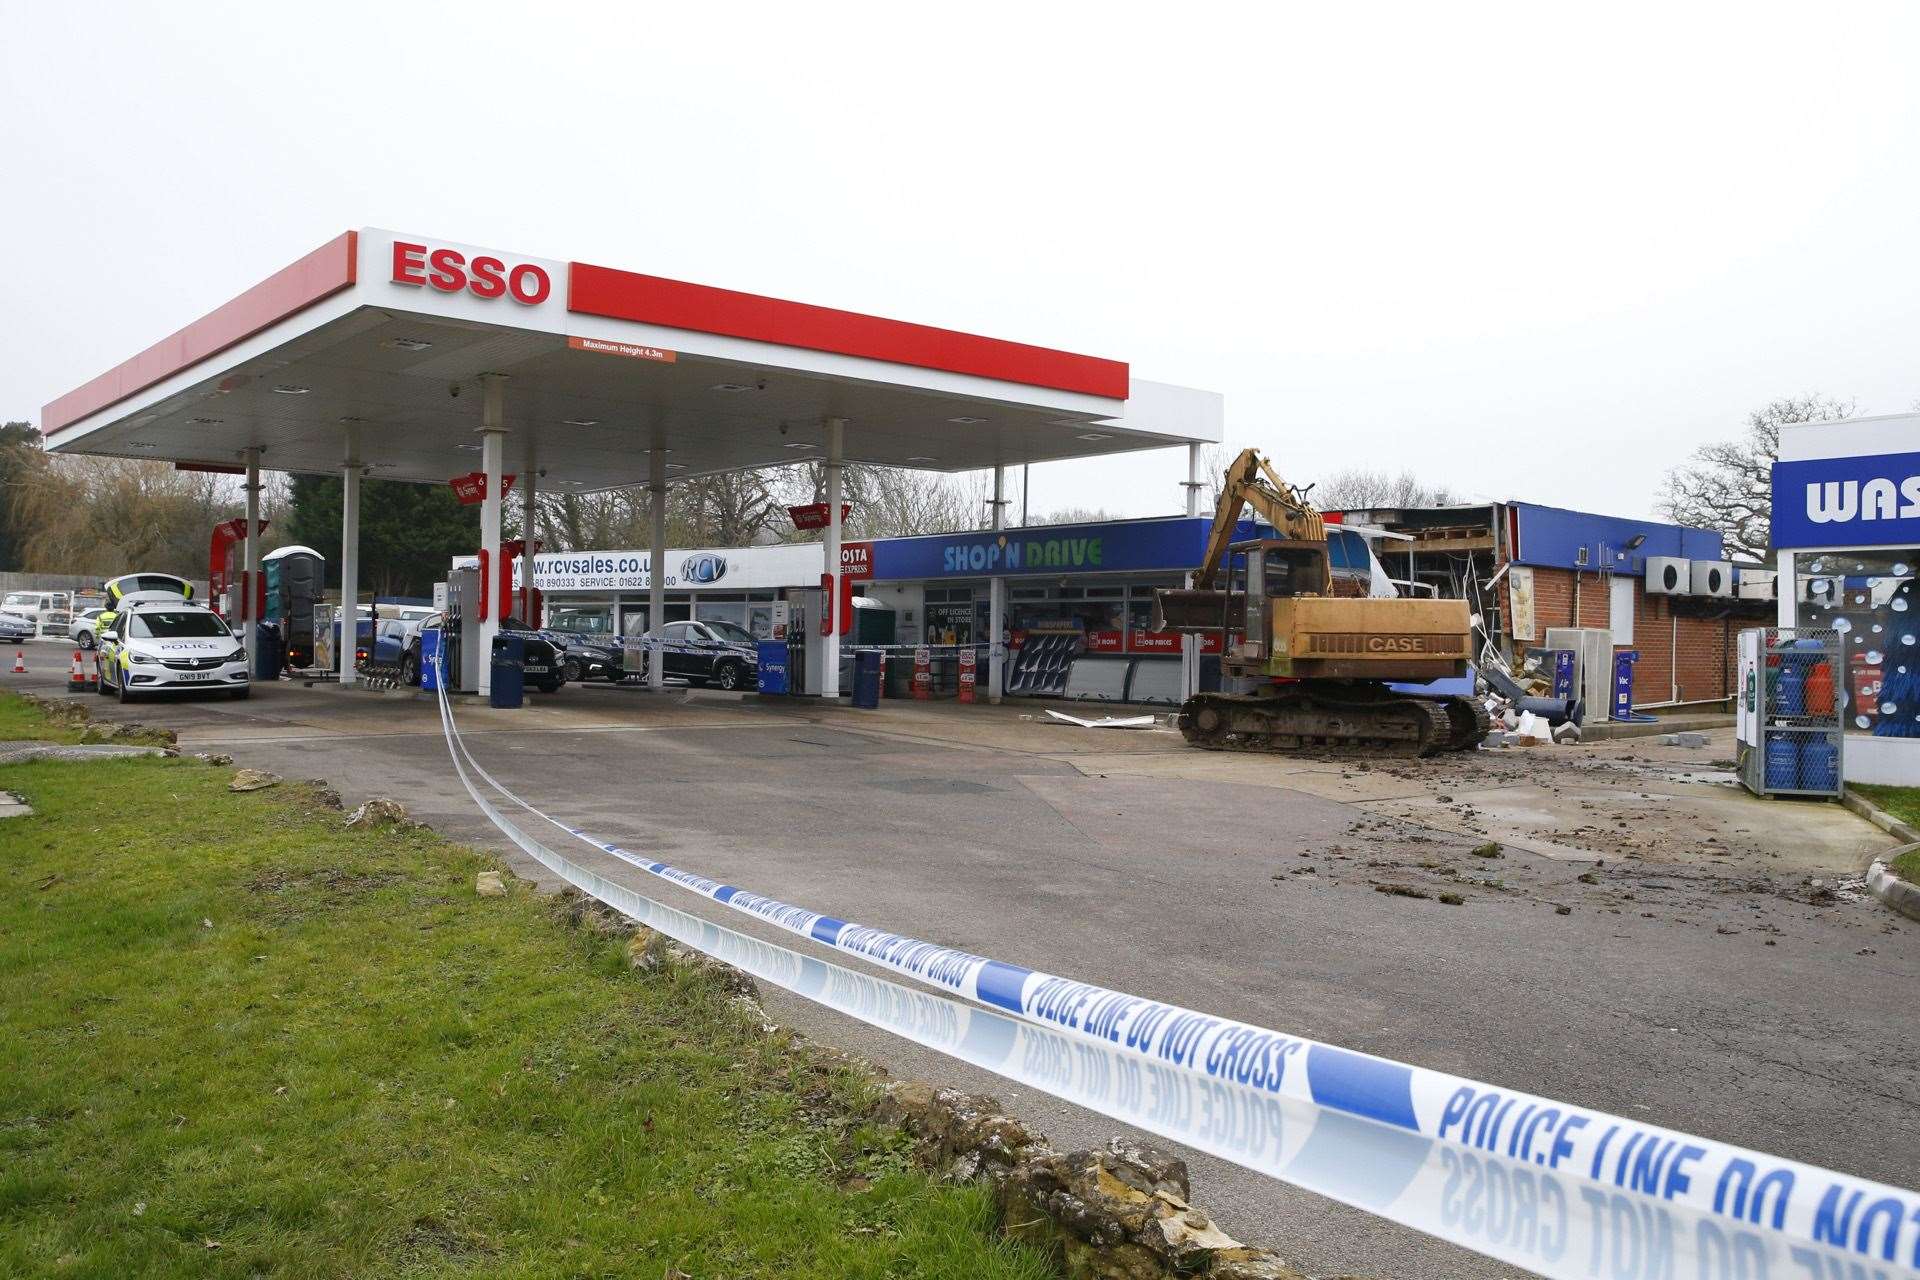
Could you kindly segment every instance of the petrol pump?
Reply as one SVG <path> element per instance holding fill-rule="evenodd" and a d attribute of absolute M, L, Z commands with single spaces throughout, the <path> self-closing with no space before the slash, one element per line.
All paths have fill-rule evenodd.
<path fill-rule="evenodd" d="M 246 523 L 245 517 L 237 517 L 214 525 L 211 536 L 209 555 L 209 603 L 230 624 L 244 612 L 257 622 L 265 617 L 266 590 L 264 575 L 249 585 L 244 562 Z M 264 534 L 269 521 L 262 519 L 256 523 L 255 539 Z M 245 610 L 240 607 L 251 589 L 253 601 L 252 608 Z"/>

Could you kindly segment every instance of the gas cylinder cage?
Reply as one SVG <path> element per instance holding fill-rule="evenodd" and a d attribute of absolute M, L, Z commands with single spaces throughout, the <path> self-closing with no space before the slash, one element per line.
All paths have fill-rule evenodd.
<path fill-rule="evenodd" d="M 1799 628 L 1758 628 L 1741 632 L 1737 764 L 1740 781 L 1757 795 L 1839 797 L 1843 788 L 1844 714 L 1853 682 L 1841 632 L 1833 629 Z"/>

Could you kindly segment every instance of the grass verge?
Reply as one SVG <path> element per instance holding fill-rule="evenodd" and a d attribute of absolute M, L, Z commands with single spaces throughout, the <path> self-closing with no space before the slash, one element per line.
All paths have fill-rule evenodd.
<path fill-rule="evenodd" d="M 0 766 L 0 786 L 24 794 L 37 811 L 0 827 L 0 1274 L 11 1276 L 298 1276 L 989 1277 L 1028 1280 L 1051 1274 L 1041 1255 L 1000 1239 L 984 1191 L 936 1183 L 909 1166 L 902 1137 L 863 1122 L 866 1084 L 762 1028 L 706 975 L 682 967 L 644 976 L 630 969 L 621 939 L 563 925 L 555 908 L 517 885 L 505 900 L 476 898 L 472 878 L 490 862 L 423 831 L 350 832 L 301 787 L 233 795 L 226 771 L 183 759 Z"/>
<path fill-rule="evenodd" d="M 49 716 L 34 702 L 12 692 L 0 692 L 0 742 L 33 740 L 66 743 L 80 743 L 86 721 L 84 714 Z"/>
<path fill-rule="evenodd" d="M 1920 828 L 1920 787 L 1902 787 L 1878 785 L 1854 785 L 1853 789 L 1875 805 L 1910 826 Z M 1895 874 L 1912 883 L 1920 884 L 1920 848 L 1908 852 L 1893 860 L 1890 865 Z"/>

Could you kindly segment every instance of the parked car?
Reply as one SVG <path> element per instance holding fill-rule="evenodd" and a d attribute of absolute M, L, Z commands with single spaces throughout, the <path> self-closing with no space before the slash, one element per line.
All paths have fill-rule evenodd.
<path fill-rule="evenodd" d="M 667 623 L 646 633 L 648 639 L 658 643 L 665 676 L 683 678 L 696 685 L 713 685 L 729 690 L 751 687 L 757 680 L 757 640 L 746 628 L 731 622 L 713 619 Z"/>
<path fill-rule="evenodd" d="M 95 658 L 99 693 L 116 695 L 123 704 L 150 694 L 221 689 L 234 698 L 248 698 L 251 688 L 246 649 L 220 616 L 204 606 L 183 601 L 126 601 L 111 626 L 101 632 Z"/>
<path fill-rule="evenodd" d="M 33 624 L 36 633 L 52 636 L 66 635 L 70 622 L 71 596 L 68 592 L 24 590 L 9 592 L 0 601 L 0 613 L 24 618 Z"/>
<path fill-rule="evenodd" d="M 36 633 L 35 623 L 26 617 L 16 614 L 0 613 L 0 642 L 15 643 L 33 639 Z"/>
<path fill-rule="evenodd" d="M 509 616 L 501 621 L 501 631 L 521 634 L 525 640 L 524 672 L 527 683 L 545 693 L 555 693 L 567 682 L 560 643 L 515 617 Z M 406 638 L 400 658 L 402 679 L 408 685 L 419 685 L 421 678 L 420 640 L 423 632 L 442 630 L 444 623 L 443 615 L 435 612 Z"/>
<path fill-rule="evenodd" d="M 109 580 L 104 586 L 106 601 L 102 614 L 95 621 L 96 637 L 111 628 L 118 612 L 128 604 L 145 601 L 192 601 L 193 584 L 177 576 L 158 573 L 132 573 Z"/>
<path fill-rule="evenodd" d="M 625 675 L 622 650 L 618 645 L 606 643 L 606 637 L 587 638 L 580 635 L 550 630 L 543 634 L 560 645 L 562 669 L 568 682 L 584 682 L 593 680 L 620 681 Z"/>
<path fill-rule="evenodd" d="M 85 650 L 92 650 L 97 644 L 98 620 L 108 612 L 103 608 L 90 608 L 74 616 L 69 627 L 69 638 L 79 647 Z"/>

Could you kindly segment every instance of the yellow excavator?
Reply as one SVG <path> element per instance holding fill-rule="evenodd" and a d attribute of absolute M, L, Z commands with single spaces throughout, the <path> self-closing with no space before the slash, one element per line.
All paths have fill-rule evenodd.
<path fill-rule="evenodd" d="M 1255 693 L 1200 693 L 1183 704 L 1178 723 L 1189 743 L 1208 749 L 1280 752 L 1353 751 L 1420 756 L 1473 748 L 1491 727 L 1485 707 L 1473 696 L 1404 692 L 1390 686 L 1468 675 L 1473 639 L 1466 601 L 1367 595 L 1370 586 L 1333 574 L 1324 519 L 1302 491 L 1287 484 L 1255 450 L 1247 449 L 1228 467 L 1202 565 L 1191 588 L 1156 591 L 1155 628 L 1221 636 L 1222 677 L 1264 682 Z M 1234 541 L 1241 514 L 1250 506 L 1279 536 Z"/>

